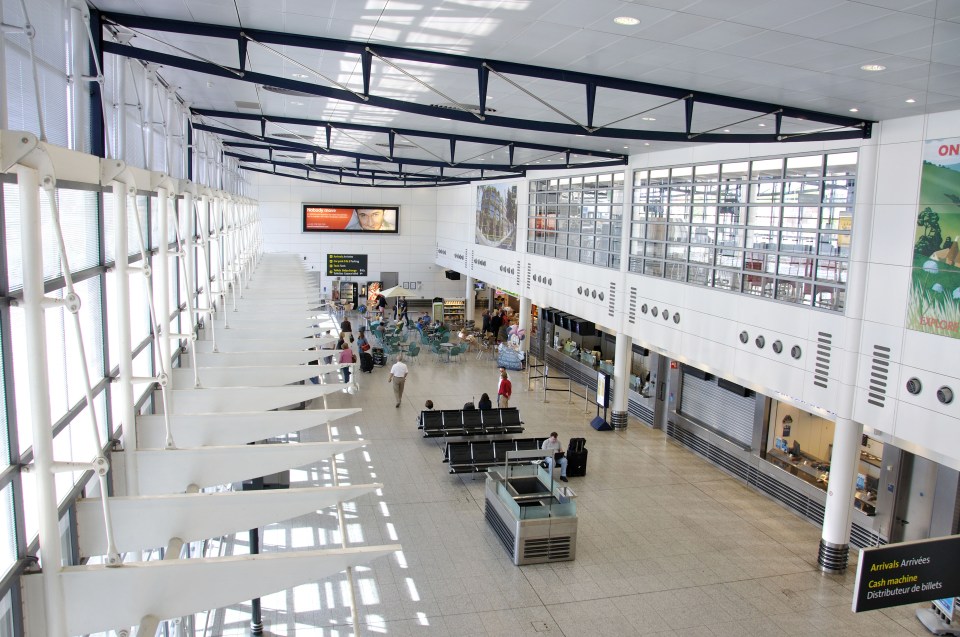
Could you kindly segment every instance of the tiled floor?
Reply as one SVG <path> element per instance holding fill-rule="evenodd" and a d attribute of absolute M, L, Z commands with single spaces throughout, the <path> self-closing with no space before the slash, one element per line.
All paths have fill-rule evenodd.
<path fill-rule="evenodd" d="M 564 444 L 572 436 L 586 437 L 589 456 L 586 477 L 569 479 L 576 493 L 579 518 L 576 561 L 516 568 L 483 519 L 483 475 L 450 476 L 441 460 L 440 440 L 422 438 L 414 421 L 426 398 L 441 408 L 457 408 L 484 392 L 496 393 L 497 371 L 491 360 L 476 361 L 473 354 L 451 364 L 437 363 L 426 350 L 412 367 L 400 409 L 395 408 L 387 368 L 360 375 L 357 395 L 338 393 L 328 399 L 328 407 L 363 406 L 363 413 L 333 423 L 336 439 L 368 439 L 369 447 L 349 454 L 337 466 L 342 483 L 383 482 L 383 491 L 346 505 L 349 545 L 403 544 L 403 552 L 355 572 L 361 629 L 352 628 L 345 575 L 263 598 L 266 635 L 543 635 L 677 636 L 806 635 L 827 636 L 928 635 L 913 615 L 915 606 L 856 614 L 850 610 L 855 562 L 845 576 L 824 576 L 816 568 L 819 528 L 734 480 L 656 431 L 633 421 L 624 432 L 598 432 L 589 427 L 583 399 L 552 391 L 546 402 L 521 372 L 511 372 L 515 399 L 529 435 L 544 435 L 557 429 Z M 264 529 L 263 551 L 339 547 L 336 512 L 325 510 Z M 249 605 L 217 611 L 209 634 L 248 635 Z M 330 484 L 330 467 L 326 464 L 292 472 L 293 487 Z M 302 432 L 303 441 L 326 440 L 326 426 Z M 232 547 L 246 553 L 246 533 Z"/>

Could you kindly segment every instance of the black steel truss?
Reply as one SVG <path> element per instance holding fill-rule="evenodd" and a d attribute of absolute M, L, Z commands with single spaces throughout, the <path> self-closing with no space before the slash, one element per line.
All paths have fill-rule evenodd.
<path fill-rule="evenodd" d="M 229 40 L 237 43 L 238 66 L 234 67 L 103 40 L 103 52 L 147 62 L 309 95 L 460 122 L 550 133 L 631 140 L 709 143 L 757 143 L 835 140 L 869 138 L 872 133 L 872 121 L 782 105 L 624 79 L 523 64 L 377 44 L 109 12 L 100 13 L 104 28 L 118 27 Z M 626 155 L 612 153 L 445 133 L 194 108 L 191 113 L 199 117 L 259 121 L 261 136 L 197 122 L 194 127 L 228 137 L 242 138 L 262 145 L 245 147 L 267 149 L 270 162 L 279 167 L 289 165 L 272 159 L 275 151 L 292 150 L 314 154 L 309 170 L 320 173 L 323 167 L 316 165 L 316 156 L 322 154 L 354 158 L 357 162 L 353 177 L 420 183 L 423 176 L 403 172 L 403 166 L 433 167 L 441 172 L 435 183 L 452 183 L 442 175 L 445 168 L 503 172 L 503 176 L 522 175 L 526 170 L 625 165 Z M 477 70 L 479 111 L 460 110 L 377 96 L 370 93 L 371 68 L 375 57 L 391 65 L 390 60 L 424 63 Z M 579 84 L 585 91 L 586 123 L 565 123 L 505 117 L 491 114 L 485 106 L 490 73 Z M 247 46 L 251 42 L 354 54 L 361 58 L 364 88 L 362 93 L 256 72 L 246 68 Z M 659 97 L 684 103 L 685 130 L 643 130 L 593 125 L 598 88 Z M 741 110 L 749 115 L 741 122 L 773 115 L 776 124 L 764 133 L 716 132 L 724 127 L 701 131 L 694 130 L 694 106 L 698 104 Z M 336 128 L 385 134 L 390 153 L 382 156 L 331 149 L 331 131 Z M 394 146 L 396 135 L 448 140 L 451 149 L 449 162 L 395 157 Z M 507 147 L 509 154 L 508 164 L 480 165 L 457 162 L 455 156 L 457 141 Z M 290 142 L 266 136 L 268 123 L 326 127 L 326 147 Z M 565 154 L 565 162 L 549 165 L 514 165 L 514 148 L 525 148 Z M 823 125 L 825 129 L 785 134 L 782 129 L 784 117 Z M 361 161 L 397 164 L 397 172 L 373 169 L 361 171 Z M 590 163 L 570 163 L 571 154 L 598 158 Z M 245 162 L 265 160 L 243 156 Z"/>

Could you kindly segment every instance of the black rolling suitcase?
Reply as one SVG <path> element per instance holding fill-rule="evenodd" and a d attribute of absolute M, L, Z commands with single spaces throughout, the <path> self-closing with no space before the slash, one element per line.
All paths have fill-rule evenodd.
<path fill-rule="evenodd" d="M 361 351 L 359 355 L 360 369 L 361 372 L 371 373 L 374 367 L 374 361 L 372 356 L 369 352 Z"/>
<path fill-rule="evenodd" d="M 386 356 L 384 350 L 381 348 L 374 347 L 371 351 L 374 365 L 382 367 L 386 365 Z"/>
<path fill-rule="evenodd" d="M 585 438 L 571 438 L 566 455 L 568 465 L 567 472 L 567 477 L 580 477 L 585 476 L 587 463 L 588 451 L 585 447 Z"/>

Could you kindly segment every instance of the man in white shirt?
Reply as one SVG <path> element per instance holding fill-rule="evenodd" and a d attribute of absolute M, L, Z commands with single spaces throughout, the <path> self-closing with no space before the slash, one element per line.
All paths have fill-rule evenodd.
<path fill-rule="evenodd" d="M 542 450 L 549 450 L 555 453 L 546 459 L 552 474 L 555 462 L 558 461 L 561 469 L 561 481 L 567 482 L 567 468 L 568 462 L 562 450 L 562 446 L 558 438 L 557 432 L 551 432 L 549 437 L 540 445 Z"/>
<path fill-rule="evenodd" d="M 405 380 L 409 372 L 407 365 L 403 361 L 403 354 L 400 353 L 396 362 L 391 368 L 388 381 L 393 383 L 393 388 L 396 400 L 396 408 L 400 407 Z"/>

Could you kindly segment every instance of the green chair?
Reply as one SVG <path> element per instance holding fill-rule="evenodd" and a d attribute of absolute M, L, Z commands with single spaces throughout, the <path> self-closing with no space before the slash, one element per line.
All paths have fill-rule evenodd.
<path fill-rule="evenodd" d="M 417 358 L 422 349 L 415 344 L 411 344 L 409 347 L 406 355 L 408 359 L 413 360 Z"/>

